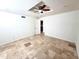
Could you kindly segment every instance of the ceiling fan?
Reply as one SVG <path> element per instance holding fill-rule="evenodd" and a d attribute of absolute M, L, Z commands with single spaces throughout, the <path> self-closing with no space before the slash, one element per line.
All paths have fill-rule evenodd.
<path fill-rule="evenodd" d="M 50 11 L 50 9 L 46 7 L 48 6 L 44 4 L 45 5 L 38 6 L 38 11 L 41 10 L 40 14 L 41 13 L 43 13 L 43 11 Z"/>

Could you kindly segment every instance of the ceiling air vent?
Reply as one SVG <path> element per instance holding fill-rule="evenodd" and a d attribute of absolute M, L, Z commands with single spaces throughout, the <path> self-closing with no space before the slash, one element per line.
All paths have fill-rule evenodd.
<path fill-rule="evenodd" d="M 27 18 L 25 16 L 21 16 L 21 18 Z"/>

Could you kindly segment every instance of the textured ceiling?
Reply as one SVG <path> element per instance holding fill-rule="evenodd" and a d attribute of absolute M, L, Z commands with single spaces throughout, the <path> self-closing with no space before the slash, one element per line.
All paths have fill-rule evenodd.
<path fill-rule="evenodd" d="M 53 11 L 51 12 L 49 12 L 41 14 L 37 14 L 30 11 L 27 11 L 36 5 L 40 2 L 42 1 L 40 0 L 0 0 L 0 11 L 4 11 L 12 13 L 20 14 L 25 15 L 30 15 L 38 17 L 41 17 L 49 15 L 54 14 L 65 12 L 74 10 L 78 10 L 79 8 L 79 0 L 42 0 L 45 4 L 49 6 Z"/>
<path fill-rule="evenodd" d="M 54 10 L 50 12 L 46 12 L 42 14 L 38 14 L 41 15 L 39 17 L 47 16 L 48 15 L 61 13 L 66 12 L 77 10 L 79 10 L 79 0 L 42 0 L 45 4 L 49 6 L 51 10 Z"/>
<path fill-rule="evenodd" d="M 26 14 L 27 11 L 39 2 L 41 1 L 39 0 L 0 0 L 0 11 L 4 11 L 18 14 Z"/>

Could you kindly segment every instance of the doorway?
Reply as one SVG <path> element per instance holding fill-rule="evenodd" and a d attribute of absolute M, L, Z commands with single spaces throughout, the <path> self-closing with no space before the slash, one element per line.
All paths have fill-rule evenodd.
<path fill-rule="evenodd" d="M 43 34 L 43 20 L 41 20 L 40 23 L 40 34 Z"/>

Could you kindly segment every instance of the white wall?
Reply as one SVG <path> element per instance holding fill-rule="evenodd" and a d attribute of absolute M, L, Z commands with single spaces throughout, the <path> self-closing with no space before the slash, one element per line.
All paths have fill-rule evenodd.
<path fill-rule="evenodd" d="M 76 40 L 76 26 L 77 20 L 76 15 L 77 11 L 71 11 L 73 12 L 69 12 L 58 14 L 45 17 L 42 18 L 37 21 L 38 25 L 36 27 L 37 31 L 36 29 L 36 34 L 39 34 L 40 32 L 40 25 L 39 21 L 42 20 L 44 21 L 44 33 L 49 36 L 55 37 L 68 41 L 75 42 Z"/>
<path fill-rule="evenodd" d="M 79 58 L 79 37 L 78 38 L 76 43 L 77 53 L 78 54 L 78 58 Z M 79 35 L 78 35 L 79 36 Z"/>
<path fill-rule="evenodd" d="M 3 44 L 17 40 L 15 39 L 17 38 L 21 38 L 29 36 L 34 35 L 35 31 L 34 28 L 35 30 L 35 18 L 26 16 L 26 18 L 24 19 L 20 17 L 23 15 L 18 15 L 5 12 L 1 12 L 0 10 L 0 45 Z"/>
<path fill-rule="evenodd" d="M 79 10 L 77 13 L 77 21 L 78 19 L 77 23 L 78 21 L 77 26 L 77 32 L 78 30 L 77 35 L 77 39 L 76 44 L 78 56 L 79 58 Z"/>

